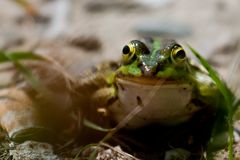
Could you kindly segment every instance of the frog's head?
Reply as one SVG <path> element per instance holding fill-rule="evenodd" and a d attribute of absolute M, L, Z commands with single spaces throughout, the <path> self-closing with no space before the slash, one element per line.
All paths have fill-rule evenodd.
<path fill-rule="evenodd" d="M 130 113 L 134 110 L 136 106 L 140 106 L 143 109 L 127 124 L 129 128 L 140 127 L 153 122 L 156 123 L 167 124 L 177 124 L 187 120 L 199 109 L 193 105 L 189 107 L 189 103 L 192 98 L 192 92 L 194 85 L 192 85 L 191 76 L 194 73 L 183 49 L 179 44 L 172 40 L 166 40 L 158 41 L 149 39 L 144 41 L 134 40 L 123 47 L 122 54 L 122 63 L 115 73 L 116 77 L 115 85 L 117 89 L 117 94 L 119 103 L 116 107 L 112 107 L 111 111 L 115 117 L 116 121 L 119 122 Z"/>
<path fill-rule="evenodd" d="M 143 77 L 168 78 L 172 79 L 179 78 L 179 76 L 187 71 L 187 60 L 185 52 L 181 46 L 173 40 L 166 40 L 158 41 L 149 39 L 151 40 L 145 40 L 146 42 L 141 41 L 137 40 L 133 40 L 129 43 L 123 47 L 122 54 L 122 65 L 119 69 L 119 73 L 124 76 Z"/>

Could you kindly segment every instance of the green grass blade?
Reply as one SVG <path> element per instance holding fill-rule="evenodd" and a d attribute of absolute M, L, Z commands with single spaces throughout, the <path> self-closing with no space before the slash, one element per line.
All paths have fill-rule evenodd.
<path fill-rule="evenodd" d="M 226 102 L 227 107 L 230 107 L 233 102 L 235 101 L 235 97 L 233 93 L 231 91 L 227 86 L 225 82 L 221 80 L 219 76 L 218 75 L 218 74 L 209 64 L 197 51 L 190 46 L 188 46 L 189 48 L 196 57 L 197 57 L 200 62 L 208 72 L 210 77 L 211 77 L 216 84 L 217 88 L 219 89 L 221 93 L 224 97 L 224 99 Z M 234 110 L 235 112 L 236 108 L 228 108 L 229 112 L 231 109 L 232 111 Z"/>
<path fill-rule="evenodd" d="M 15 66 L 22 74 L 27 82 L 36 92 L 40 93 L 49 99 L 50 99 L 55 96 L 54 95 L 38 78 L 37 76 L 33 75 L 32 71 L 24 65 L 18 61 L 23 60 L 45 60 L 43 57 L 36 55 L 31 52 L 22 52 L 6 53 L 2 52 L 3 57 L 8 59 L 3 62 L 12 62 Z M 1 63 L 1 58 L 0 61 Z"/>
<path fill-rule="evenodd" d="M 190 46 L 188 45 L 189 48 L 192 52 L 198 59 L 200 62 L 208 72 L 210 77 L 211 77 L 216 84 L 217 87 L 223 96 L 224 98 L 225 99 L 221 101 L 223 107 L 227 107 L 227 113 L 222 112 L 218 112 L 222 109 L 220 107 L 218 110 L 217 117 L 218 117 L 214 127 L 213 130 L 212 138 L 217 135 L 217 133 L 218 129 L 224 126 L 225 121 L 227 121 L 229 138 L 228 147 L 228 156 L 229 160 L 233 160 L 233 143 L 234 139 L 233 134 L 234 130 L 233 123 L 233 117 L 234 113 L 238 107 L 239 105 L 239 100 L 236 100 L 236 98 L 224 81 L 222 81 L 218 75 L 218 74 L 209 64 L 197 51 Z M 225 119 L 225 116 L 227 116 L 227 119 Z"/>
<path fill-rule="evenodd" d="M 104 128 L 90 121 L 85 118 L 84 117 L 83 122 L 84 126 L 91 128 L 98 131 L 107 132 L 111 131 L 113 129 L 110 129 Z"/>
<path fill-rule="evenodd" d="M 45 60 L 44 58 L 31 52 L 11 52 L 7 53 L 9 52 L 0 51 L 0 63 L 9 62 L 15 60 Z"/>

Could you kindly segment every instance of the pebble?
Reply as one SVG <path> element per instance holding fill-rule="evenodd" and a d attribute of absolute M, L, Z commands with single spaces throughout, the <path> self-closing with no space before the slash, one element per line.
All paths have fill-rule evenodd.
<path fill-rule="evenodd" d="M 189 158 L 191 154 L 190 152 L 181 148 L 177 148 L 170 150 L 165 153 L 165 157 L 164 160 L 168 160 L 181 159 L 189 159 Z"/>
<path fill-rule="evenodd" d="M 21 144 L 17 145 L 16 145 L 15 149 L 11 150 L 10 149 L 10 154 L 13 158 L 15 160 L 34 160 L 32 159 L 41 160 L 60 160 L 60 158 L 56 155 L 53 153 L 53 149 L 52 145 L 51 145 L 47 143 L 43 143 L 32 141 L 27 141 Z"/>

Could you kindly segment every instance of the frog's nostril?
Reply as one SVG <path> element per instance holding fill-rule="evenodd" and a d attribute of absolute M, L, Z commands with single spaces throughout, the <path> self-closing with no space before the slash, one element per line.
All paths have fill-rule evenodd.
<path fill-rule="evenodd" d="M 142 64 L 138 67 L 140 67 L 141 71 L 144 76 L 153 76 L 155 72 L 155 68 L 153 67 L 147 66 Z"/>
<path fill-rule="evenodd" d="M 130 50 L 129 46 L 125 45 L 123 48 L 122 53 L 125 54 L 129 54 Z"/>
<path fill-rule="evenodd" d="M 156 68 L 156 74 L 158 71 L 162 71 L 164 67 L 164 63 L 158 63 L 157 67 Z"/>

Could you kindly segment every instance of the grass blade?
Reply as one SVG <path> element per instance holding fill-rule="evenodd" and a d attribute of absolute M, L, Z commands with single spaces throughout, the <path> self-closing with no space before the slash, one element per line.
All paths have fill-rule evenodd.
<path fill-rule="evenodd" d="M 222 124 L 224 120 L 225 118 L 225 116 L 227 116 L 228 130 L 229 135 L 228 150 L 228 156 L 229 160 L 233 160 L 233 143 L 234 139 L 233 134 L 234 129 L 233 124 L 233 116 L 236 110 L 239 105 L 239 100 L 237 100 L 235 96 L 232 92 L 228 87 L 225 82 L 221 80 L 218 74 L 209 64 L 197 51 L 190 46 L 188 44 L 188 47 L 191 51 L 197 58 L 203 66 L 208 72 L 210 77 L 212 78 L 216 85 L 219 90 L 223 96 L 224 98 L 222 102 L 223 103 L 222 107 L 227 107 L 227 113 L 221 112 L 217 113 L 219 114 L 219 113 L 221 114 L 216 116 L 221 118 L 218 118 L 222 120 L 221 122 L 217 121 L 215 126 L 218 129 L 219 126 L 223 126 L 225 124 Z M 214 134 L 211 136 L 215 136 L 216 133 L 212 133 Z M 213 130 L 215 129 L 215 132 L 217 131 L 214 127 Z M 221 108 L 217 109 L 220 110 Z M 223 108 L 222 108 L 222 109 L 226 110 Z"/>
<path fill-rule="evenodd" d="M 5 52 L 0 50 L 0 63 L 10 62 L 20 60 L 45 60 L 44 58 L 31 52 Z"/>
<path fill-rule="evenodd" d="M 189 48 L 192 52 L 198 59 L 200 62 L 208 72 L 210 77 L 211 77 L 216 84 L 221 93 L 223 94 L 224 98 L 226 101 L 228 105 L 227 107 L 229 107 L 229 103 L 230 105 L 234 100 L 234 96 L 230 89 L 227 86 L 224 81 L 222 81 L 218 75 L 218 74 L 210 65 L 197 51 L 190 46 L 188 46 Z M 231 110 L 234 108 L 227 108 Z"/>
<path fill-rule="evenodd" d="M 40 93 L 47 98 L 50 99 L 55 95 L 41 82 L 37 76 L 33 75 L 32 71 L 23 64 L 18 61 L 23 60 L 48 60 L 44 58 L 31 52 L 10 52 L 12 53 L 2 52 L 0 50 L 0 63 L 8 62 L 12 62 L 15 66 L 22 74 L 27 82 L 36 92 Z"/>
<path fill-rule="evenodd" d="M 87 127 L 91 128 L 98 131 L 107 132 L 111 131 L 113 129 L 107 129 L 100 126 L 90 121 L 85 118 L 83 120 L 83 124 Z"/>

